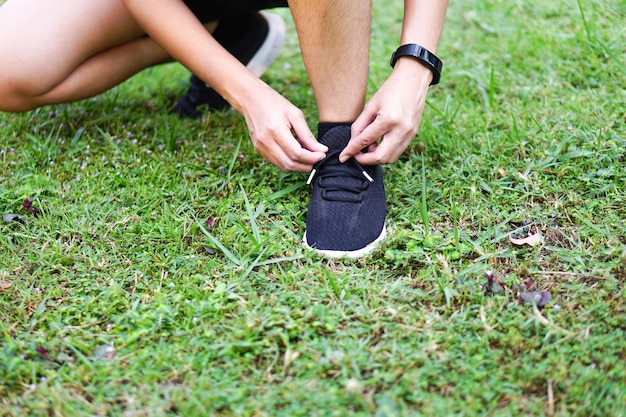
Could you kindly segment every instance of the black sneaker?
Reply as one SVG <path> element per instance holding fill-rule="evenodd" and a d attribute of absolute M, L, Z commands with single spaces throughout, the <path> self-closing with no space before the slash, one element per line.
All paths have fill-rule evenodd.
<path fill-rule="evenodd" d="M 284 39 L 285 29 L 284 23 L 280 16 L 264 12 L 259 12 L 233 18 L 221 20 L 213 35 L 218 42 L 242 63 L 246 65 L 249 70 L 258 76 L 265 72 L 278 55 Z M 190 79 L 191 84 L 185 95 L 179 99 L 172 112 L 182 117 L 197 118 L 202 114 L 197 108 L 202 105 L 208 105 L 209 109 L 220 110 L 230 107 L 229 103 L 193 73 Z"/>
<path fill-rule="evenodd" d="M 319 141 L 330 148 L 325 158 L 316 164 L 310 175 L 308 183 L 312 183 L 312 193 L 306 220 L 307 228 L 303 238 L 303 244 L 324 256 L 335 258 L 345 257 L 358 258 L 368 255 L 385 237 L 386 199 L 381 166 L 377 165 L 364 167 L 353 158 L 342 164 L 338 158 L 350 139 L 350 126 L 339 126 L 329 129 Z"/>

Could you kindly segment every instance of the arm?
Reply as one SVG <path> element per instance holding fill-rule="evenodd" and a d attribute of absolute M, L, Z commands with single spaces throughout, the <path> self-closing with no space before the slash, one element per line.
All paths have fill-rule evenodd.
<path fill-rule="evenodd" d="M 344 161 L 353 156 L 362 164 L 369 165 L 394 162 L 406 149 L 417 132 L 424 108 L 428 88 L 432 79 L 432 73 L 427 67 L 411 57 L 400 57 L 390 76 L 367 104 L 361 114 L 353 124 L 351 141 L 341 155 L 339 160 Z M 401 39 L 401 44 L 416 43 L 435 53 L 442 29 L 448 0 L 405 0 L 405 8 Z M 369 153 L 361 153 L 360 149 L 369 148 Z M 375 143 L 381 138 L 380 144 Z"/>
<path fill-rule="evenodd" d="M 219 92 L 233 107 L 245 117 L 256 151 L 284 171 L 309 171 L 314 163 L 323 158 L 327 148 L 317 142 L 308 127 L 300 110 L 249 71 L 216 41 L 181 0 L 153 0 L 148 3 L 143 0 L 121 0 L 149 36 L 162 46 L 172 57 L 180 62 Z"/>

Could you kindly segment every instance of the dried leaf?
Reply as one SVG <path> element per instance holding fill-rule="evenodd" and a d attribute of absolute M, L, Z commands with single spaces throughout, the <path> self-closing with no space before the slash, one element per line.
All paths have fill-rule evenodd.
<path fill-rule="evenodd" d="M 540 233 L 535 233 L 537 234 L 532 234 L 525 238 L 521 239 L 517 239 L 512 237 L 512 236 L 513 235 L 509 236 L 510 241 L 515 245 L 522 246 L 524 245 L 535 246 L 541 243 L 542 241 L 542 237 Z"/>
<path fill-rule="evenodd" d="M 487 280 L 487 284 L 484 286 L 486 295 L 496 295 L 500 294 L 503 290 L 503 285 L 498 278 L 494 275 L 492 271 L 486 271 L 484 275 Z"/>
<path fill-rule="evenodd" d="M 33 200 L 29 198 L 28 198 L 26 199 L 25 199 L 22 206 L 23 208 L 27 213 L 27 214 L 32 215 L 36 218 L 41 212 L 39 209 L 33 206 Z"/>
<path fill-rule="evenodd" d="M 551 293 L 547 291 L 541 291 L 541 295 L 540 306 L 542 307 L 546 305 L 551 299 Z"/>
<path fill-rule="evenodd" d="M 42 346 L 38 345 L 35 350 L 44 361 L 49 361 L 53 360 L 51 358 L 48 350 Z"/>
<path fill-rule="evenodd" d="M 24 200 L 23 203 L 22 207 L 27 211 L 30 211 L 32 208 L 32 199 L 28 199 L 28 198 Z"/>
<path fill-rule="evenodd" d="M 350 393 L 354 394 L 358 394 L 362 393 L 363 390 L 363 386 L 359 380 L 355 378 L 351 378 L 346 381 L 345 386 L 345 390 Z"/>
<path fill-rule="evenodd" d="M 204 249 L 207 253 L 209 255 L 215 255 L 217 252 L 218 251 L 212 248 L 206 247 L 204 247 Z"/>
<path fill-rule="evenodd" d="M 25 224 L 27 222 L 26 221 L 23 217 L 23 216 L 16 214 L 8 213 L 3 215 L 3 221 L 7 223 L 16 222 L 21 224 Z"/>
<path fill-rule="evenodd" d="M 219 218 L 209 217 L 205 222 L 206 227 L 207 225 L 207 230 L 210 232 L 212 232 L 215 227 L 220 219 Z"/>
<path fill-rule="evenodd" d="M 113 359 L 115 357 L 114 348 L 113 344 L 107 344 L 105 345 L 100 345 L 95 351 L 93 356 L 93 360 L 100 361 L 104 361 Z"/>
<path fill-rule="evenodd" d="M 8 291 L 12 285 L 12 282 L 8 281 L 4 279 L 0 278 L 0 291 Z"/>
<path fill-rule="evenodd" d="M 520 297 L 525 303 L 530 304 L 534 304 L 540 308 L 546 305 L 551 299 L 551 293 L 544 291 L 531 291 L 525 292 L 520 293 Z"/>

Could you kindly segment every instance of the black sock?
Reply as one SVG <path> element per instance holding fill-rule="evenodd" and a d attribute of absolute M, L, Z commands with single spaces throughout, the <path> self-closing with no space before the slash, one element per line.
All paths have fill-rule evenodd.
<path fill-rule="evenodd" d="M 319 122 L 318 125 L 318 134 L 317 138 L 319 139 L 324 136 L 324 134 L 330 130 L 331 129 L 338 126 L 351 126 L 353 122 Z"/>

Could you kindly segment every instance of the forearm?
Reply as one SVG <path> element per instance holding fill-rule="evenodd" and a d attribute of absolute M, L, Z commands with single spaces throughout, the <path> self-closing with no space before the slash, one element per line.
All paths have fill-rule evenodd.
<path fill-rule="evenodd" d="M 410 56 L 400 56 L 396 61 L 393 71 L 388 79 L 367 103 L 362 113 L 352 125 L 352 138 L 340 156 L 340 161 L 345 161 L 350 157 L 355 157 L 361 164 L 368 165 L 394 162 L 407 147 L 417 132 L 420 123 L 429 86 L 434 77 L 431 68 Z M 401 39 L 401 44 L 418 44 L 434 53 L 440 38 L 448 0 L 405 0 L 405 11 Z M 370 152 L 364 153 L 360 151 L 367 147 Z"/>
<path fill-rule="evenodd" d="M 405 8 L 401 39 L 401 44 L 416 43 L 426 48 L 432 52 L 436 52 L 444 21 L 448 2 L 447 0 L 405 0 Z"/>
<path fill-rule="evenodd" d="M 243 96 L 253 88 L 262 82 L 217 42 L 181 0 L 151 0 L 148 5 L 144 0 L 122 0 L 128 9 L 149 36 L 164 48 L 173 58 L 181 63 L 209 84 L 237 109 L 241 111 L 242 104 L 245 100 Z"/>
<path fill-rule="evenodd" d="M 447 0 L 405 0 L 405 4 L 404 17 L 400 44 L 418 44 L 434 53 L 436 52 L 443 26 L 448 2 Z M 432 72 L 424 65 L 409 57 L 404 57 L 399 59 L 393 73 L 397 73 L 403 74 L 407 73 L 415 76 L 414 80 L 419 80 L 422 84 L 426 81 L 429 85 L 432 78 Z"/>

